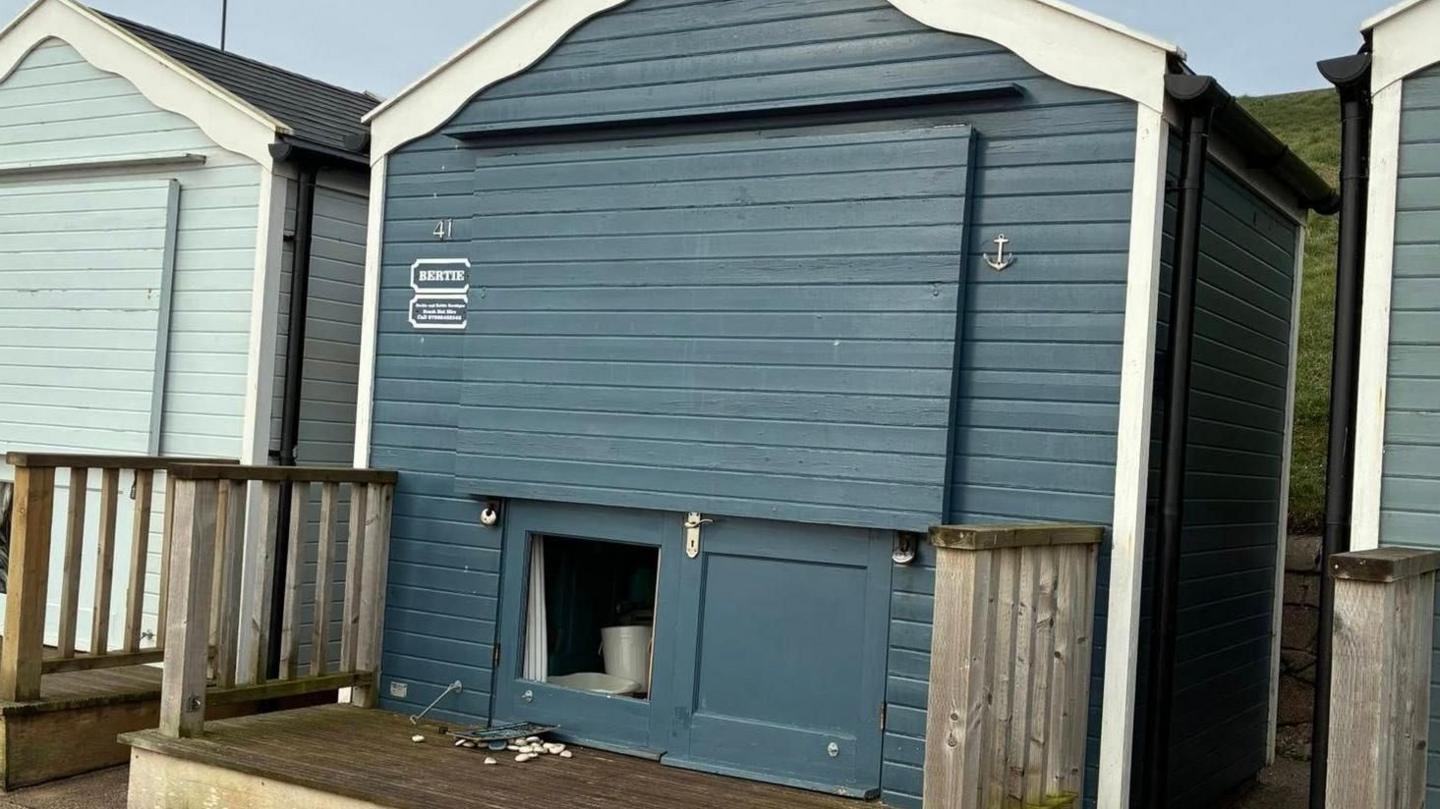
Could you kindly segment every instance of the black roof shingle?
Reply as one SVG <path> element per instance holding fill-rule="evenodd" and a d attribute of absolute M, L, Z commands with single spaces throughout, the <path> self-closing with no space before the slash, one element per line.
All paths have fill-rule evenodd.
<path fill-rule="evenodd" d="M 366 149 L 354 149 L 357 138 L 367 132 L 362 117 L 381 102 L 374 96 L 336 86 L 97 10 L 110 21 L 204 77 L 290 127 L 293 139 L 361 157 L 366 156 Z"/>

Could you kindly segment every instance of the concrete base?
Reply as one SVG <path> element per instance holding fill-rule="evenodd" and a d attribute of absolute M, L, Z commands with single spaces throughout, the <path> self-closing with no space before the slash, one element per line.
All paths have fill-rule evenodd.
<path fill-rule="evenodd" d="M 213 807 L 228 807 L 234 809 L 293 809 L 300 806 L 309 809 L 382 809 L 382 805 L 194 761 L 177 758 L 132 747 L 128 800 L 128 809 L 209 809 Z"/>

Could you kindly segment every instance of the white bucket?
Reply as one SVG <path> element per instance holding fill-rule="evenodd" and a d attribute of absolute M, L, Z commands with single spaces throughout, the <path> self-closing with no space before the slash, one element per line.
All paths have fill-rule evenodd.
<path fill-rule="evenodd" d="M 642 692 L 648 692 L 650 677 L 650 647 L 653 627 L 646 625 L 604 627 L 601 631 L 605 673 L 640 683 Z"/>

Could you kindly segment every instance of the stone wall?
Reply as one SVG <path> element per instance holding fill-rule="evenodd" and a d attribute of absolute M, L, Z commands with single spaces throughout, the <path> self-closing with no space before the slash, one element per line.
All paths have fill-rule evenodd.
<path fill-rule="evenodd" d="M 1321 579 L 1320 558 L 1321 538 L 1314 536 L 1291 536 L 1287 542 L 1281 641 L 1281 670 L 1279 688 L 1277 755 L 1309 760 L 1311 748 L 1315 665 Z"/>

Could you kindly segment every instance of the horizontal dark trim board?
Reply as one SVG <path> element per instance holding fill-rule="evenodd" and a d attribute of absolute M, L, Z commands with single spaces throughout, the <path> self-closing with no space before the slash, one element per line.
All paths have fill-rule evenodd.
<path fill-rule="evenodd" d="M 781 115 L 811 115 L 908 106 L 1023 97 L 1024 89 L 1017 83 L 998 83 L 958 89 L 954 88 L 857 93 L 842 98 L 811 103 L 798 103 L 788 100 L 770 101 L 728 106 L 720 109 L 666 114 L 641 113 L 558 119 L 541 122 L 504 122 L 455 126 L 444 130 L 443 134 L 467 142 L 482 141 L 490 137 L 555 134 L 576 131 L 589 131 L 721 121 L 743 120 Z"/>

